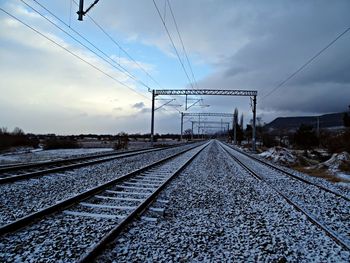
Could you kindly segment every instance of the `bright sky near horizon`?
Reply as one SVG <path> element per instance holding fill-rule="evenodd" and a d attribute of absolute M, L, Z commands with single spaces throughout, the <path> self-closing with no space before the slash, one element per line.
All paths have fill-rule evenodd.
<path fill-rule="evenodd" d="M 147 133 L 150 129 L 150 94 L 146 87 L 157 89 L 178 89 L 189 88 L 189 81 L 183 71 L 152 0 L 138 1 L 122 0 L 114 1 L 102 0 L 88 13 L 114 40 L 109 39 L 86 15 L 83 21 L 77 21 L 77 7 L 72 0 L 51 1 L 35 0 L 1 0 L 0 5 L 0 109 L 0 126 L 12 129 L 17 126 L 26 132 L 68 134 L 93 133 L 114 134 L 120 131 Z M 332 1 L 251 1 L 207 0 L 179 1 L 155 0 L 157 5 L 173 39 L 191 79 L 191 72 L 187 64 L 170 10 L 170 3 L 199 88 L 208 89 L 241 89 L 258 90 L 258 114 L 267 122 L 278 116 L 305 115 L 344 111 L 350 103 L 350 33 L 346 34 L 294 78 L 266 98 L 261 98 L 350 26 L 350 1 Z M 193 107 L 191 111 L 214 112 L 232 112 L 236 106 L 247 122 L 251 117 L 248 98 L 204 97 L 204 104 L 210 104 L 208 108 Z M 179 132 L 179 113 L 172 106 L 156 111 L 156 133 Z M 103 60 L 49 22 L 48 19 L 105 59 Z M 4 10 L 52 40 L 51 41 L 9 16 Z M 132 74 L 133 78 L 117 70 L 117 62 Z M 184 104 L 183 98 L 178 97 L 174 104 Z M 85 0 L 87 6 L 94 1 Z M 63 21 L 57 20 L 48 10 Z M 126 50 L 133 60 L 122 51 Z M 80 36 L 87 38 L 91 43 L 87 42 Z M 63 47 L 54 45 L 53 40 Z M 80 60 L 77 56 L 85 60 L 88 64 Z M 32 9 L 40 12 L 44 17 Z"/>

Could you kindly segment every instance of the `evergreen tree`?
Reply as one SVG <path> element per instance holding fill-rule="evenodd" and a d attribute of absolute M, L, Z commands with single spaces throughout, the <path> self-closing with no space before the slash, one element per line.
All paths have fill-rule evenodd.
<path fill-rule="evenodd" d="M 244 126 L 243 128 L 243 117 L 244 119 L 243 114 L 242 112 L 240 119 L 240 127 L 243 131 Z"/>
<path fill-rule="evenodd" d="M 345 112 L 343 116 L 343 123 L 345 127 L 350 127 L 350 118 L 349 114 Z"/>
<path fill-rule="evenodd" d="M 319 140 L 312 126 L 301 124 L 294 136 L 295 142 L 297 145 L 306 150 L 314 146 L 316 146 L 319 144 Z"/>

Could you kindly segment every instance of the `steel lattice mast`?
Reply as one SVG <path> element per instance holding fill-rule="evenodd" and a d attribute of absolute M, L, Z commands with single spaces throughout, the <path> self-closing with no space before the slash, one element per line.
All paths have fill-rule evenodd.
<path fill-rule="evenodd" d="M 182 96 L 186 96 L 186 102 L 188 95 L 201 95 L 224 96 L 246 96 L 250 97 L 252 102 L 253 120 L 252 144 L 253 151 L 257 150 L 256 149 L 256 113 L 257 95 L 257 91 L 253 90 L 225 90 L 203 89 L 175 89 L 171 90 L 152 90 L 152 102 L 151 125 L 151 142 L 153 145 L 154 137 L 154 103 L 156 96 L 165 95 L 170 95 L 172 96 L 177 95 Z M 185 113 L 181 112 L 181 137 L 182 139 L 183 121 L 183 117 L 191 113 Z M 210 116 L 208 112 L 208 116 Z M 216 115 L 211 115 L 214 116 Z"/>

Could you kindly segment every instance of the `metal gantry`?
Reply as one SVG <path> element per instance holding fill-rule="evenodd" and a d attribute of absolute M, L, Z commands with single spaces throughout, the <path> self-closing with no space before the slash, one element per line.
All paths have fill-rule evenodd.
<path fill-rule="evenodd" d="M 200 124 L 204 122 L 205 121 L 201 121 L 201 117 L 220 117 L 229 118 L 233 118 L 233 114 L 229 113 L 191 113 L 181 112 L 181 126 L 180 124 L 181 130 L 180 138 L 182 141 L 183 133 L 183 118 L 186 117 L 198 117 L 198 124 L 199 122 L 198 129 L 198 134 L 200 129 L 199 126 Z M 192 130 L 193 132 L 193 128 L 192 126 Z M 193 127 L 193 124 L 192 125 Z"/>
<path fill-rule="evenodd" d="M 156 97 L 158 95 L 214 95 L 235 96 L 257 96 L 257 91 L 251 90 L 224 90 L 204 89 L 196 89 L 198 90 L 190 89 L 179 89 L 175 90 L 155 90 Z"/>
<path fill-rule="evenodd" d="M 165 95 L 175 96 L 176 95 L 184 96 L 193 95 L 204 95 L 225 96 L 246 96 L 251 97 L 252 103 L 253 118 L 252 147 L 254 152 L 256 149 L 256 113 L 257 95 L 257 91 L 253 90 L 224 90 L 202 89 L 175 89 L 173 90 L 152 90 L 152 102 L 151 125 L 151 142 L 153 145 L 154 137 L 154 103 L 156 96 Z M 181 132 L 183 129 L 183 119 L 184 115 L 189 113 L 181 113 Z M 181 139 L 182 137 L 182 131 L 181 133 Z M 234 115 L 232 114 L 230 117 Z M 211 115 L 206 115 L 209 116 Z"/>
<path fill-rule="evenodd" d="M 233 114 L 231 113 L 183 113 L 185 118 L 187 116 L 192 117 L 224 117 L 233 118 Z"/>
<path fill-rule="evenodd" d="M 227 122 L 226 120 L 226 122 L 221 120 L 222 121 L 203 121 L 197 120 L 199 121 L 190 121 L 192 125 L 191 127 L 193 128 L 191 128 L 192 134 L 192 138 L 193 140 L 194 129 L 193 129 L 195 124 L 199 124 L 197 125 L 198 127 L 198 131 L 201 127 L 199 126 L 202 124 L 206 125 L 204 124 L 218 124 L 222 125 L 218 128 L 224 128 L 226 127 L 223 127 L 227 125 L 227 132 L 229 131 L 231 122 Z"/>
<path fill-rule="evenodd" d="M 231 122 L 225 122 L 221 120 L 222 121 L 191 121 L 192 127 L 191 137 L 193 140 L 194 128 L 194 124 L 198 124 L 197 126 L 199 131 L 201 129 L 219 129 L 222 131 L 223 129 L 224 133 L 226 128 L 227 133 L 229 133 L 229 129 Z M 208 125 L 215 124 L 220 124 L 220 126 L 206 126 L 206 124 L 210 124 Z M 200 125 L 204 125 L 205 126 L 200 126 Z M 198 131 L 198 136 L 199 136 L 199 132 Z"/>

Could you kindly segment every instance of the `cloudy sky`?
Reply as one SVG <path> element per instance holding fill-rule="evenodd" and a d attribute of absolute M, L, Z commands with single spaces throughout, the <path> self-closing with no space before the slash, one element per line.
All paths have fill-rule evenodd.
<path fill-rule="evenodd" d="M 147 89 L 182 89 L 190 87 L 189 81 L 181 66 L 152 0 L 101 0 L 89 13 L 100 28 L 87 16 L 83 22 L 77 21 L 77 7 L 73 0 L 14 0 L 0 1 L 0 126 L 12 129 L 17 126 L 28 132 L 67 134 L 94 133 L 114 134 L 121 131 L 147 133 L 150 129 L 150 116 L 151 96 Z M 197 82 L 196 89 L 245 89 L 258 91 L 258 114 L 266 123 L 279 116 L 313 115 L 347 110 L 350 101 L 350 31 L 345 34 L 301 72 L 274 92 L 268 95 L 273 89 L 340 34 L 350 27 L 350 0 L 325 1 L 279 1 L 169 0 Z M 211 107 L 191 107 L 191 112 L 232 112 L 236 106 L 247 122 L 252 116 L 248 97 L 210 97 L 206 96 L 202 103 Z M 180 113 L 184 108 L 165 107 L 156 111 L 156 133 L 179 132 Z M 167 0 L 155 0 L 160 12 L 168 28 L 189 77 L 193 79 L 178 37 Z M 173 104 L 184 104 L 184 98 L 177 97 Z M 157 107 L 168 101 L 158 100 Z M 86 5 L 94 1 L 85 0 Z M 22 23 L 8 15 L 18 18 Z"/>

